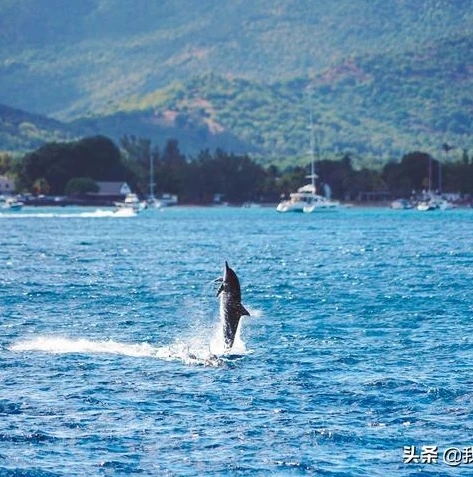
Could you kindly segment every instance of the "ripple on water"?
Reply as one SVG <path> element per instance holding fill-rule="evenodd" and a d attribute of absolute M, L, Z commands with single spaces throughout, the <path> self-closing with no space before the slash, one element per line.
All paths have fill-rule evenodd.
<path fill-rule="evenodd" d="M 471 211 L 453 211 L 451 215 L 396 214 L 380 210 L 343 210 L 339 214 L 286 216 L 267 209 L 253 211 L 179 208 L 120 220 L 88 215 L 77 217 L 42 217 L 39 209 L 33 216 L 4 221 L 0 234 L 7 263 L 0 279 L 3 289 L 0 358 L 0 474 L 9 476 L 104 475 L 324 475 L 328 476 L 443 475 L 459 475 L 444 464 L 408 467 L 402 463 L 403 445 L 465 445 L 472 428 L 472 322 Z M 253 315 L 243 321 L 241 354 L 211 359 L 218 321 L 218 303 L 212 281 L 219 276 L 226 259 L 240 276 L 244 303 Z"/>

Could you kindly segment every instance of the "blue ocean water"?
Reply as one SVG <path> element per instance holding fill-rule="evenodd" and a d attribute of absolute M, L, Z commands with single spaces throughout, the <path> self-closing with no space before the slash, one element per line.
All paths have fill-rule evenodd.
<path fill-rule="evenodd" d="M 459 475 L 472 468 L 467 451 L 473 444 L 473 209 L 429 213 L 356 208 L 320 214 L 277 214 L 273 209 L 185 208 L 146 211 L 136 217 L 122 218 L 80 208 L 25 209 L 17 214 L 0 214 L 1 259 L 0 344 L 0 475 L 29 477 L 115 475 L 166 476 L 220 475 L 260 476 L 275 475 L 317 475 L 324 476 Z M 238 354 L 217 360 L 207 359 L 219 344 L 219 313 L 213 280 L 220 276 L 226 259 L 241 278 L 242 300 L 253 316 L 243 319 Z M 443 462 L 443 453 L 456 446 L 464 459 L 456 468 Z M 438 446 L 438 462 L 422 463 L 428 457 L 421 446 Z M 419 463 L 406 463 L 406 446 L 419 455 Z"/>

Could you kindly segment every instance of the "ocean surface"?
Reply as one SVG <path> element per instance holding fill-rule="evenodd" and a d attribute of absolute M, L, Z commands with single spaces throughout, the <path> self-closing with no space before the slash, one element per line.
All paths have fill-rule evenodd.
<path fill-rule="evenodd" d="M 464 475 L 473 470 L 473 209 L 432 212 L 356 208 L 317 214 L 277 214 L 274 209 L 206 208 L 174 208 L 146 211 L 135 217 L 113 217 L 109 212 L 72 208 L 24 208 L 21 212 L 0 214 L 1 259 L 0 342 L 0 477 L 102 476 L 127 475 L 154 476 L 259 476 L 278 475 L 357 476 Z M 238 274 L 242 288 L 242 301 L 253 316 L 243 319 L 238 342 L 232 354 L 222 354 L 215 280 L 221 276 L 225 259 Z"/>

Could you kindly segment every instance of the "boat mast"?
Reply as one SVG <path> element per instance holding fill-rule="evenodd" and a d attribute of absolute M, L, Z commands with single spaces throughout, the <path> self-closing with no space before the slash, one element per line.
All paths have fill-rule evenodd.
<path fill-rule="evenodd" d="M 311 162 L 311 174 L 305 177 L 312 179 L 311 180 L 312 193 L 316 192 L 315 180 L 318 177 L 315 172 L 315 145 L 314 126 L 312 106 L 312 98 L 309 89 L 309 125 L 308 127 L 310 131 L 310 149 L 309 153 Z"/>
<path fill-rule="evenodd" d="M 429 196 L 431 195 L 432 179 L 432 159 L 430 155 L 429 154 L 428 165 L 428 192 Z"/>
<path fill-rule="evenodd" d="M 313 123 L 312 105 L 310 104 L 309 124 L 310 130 L 310 147 L 311 169 L 311 184 L 313 188 L 314 193 L 315 191 L 315 152 L 314 154 L 315 143 Z"/>
<path fill-rule="evenodd" d="M 154 180 L 154 170 L 153 155 L 154 154 L 150 153 L 149 158 L 149 168 L 150 172 L 149 173 L 149 196 L 150 200 L 155 198 L 154 193 L 154 188 L 155 184 L 153 178 Z"/>

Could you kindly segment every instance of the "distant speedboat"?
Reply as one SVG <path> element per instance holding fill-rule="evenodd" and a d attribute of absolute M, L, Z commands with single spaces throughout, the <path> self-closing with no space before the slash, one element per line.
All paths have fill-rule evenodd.
<path fill-rule="evenodd" d="M 132 209 L 138 212 L 146 208 L 147 207 L 146 202 L 142 201 L 140 201 L 136 193 L 130 193 L 128 194 L 127 194 L 124 201 L 122 202 L 115 202 L 115 206 L 119 209 Z"/>

